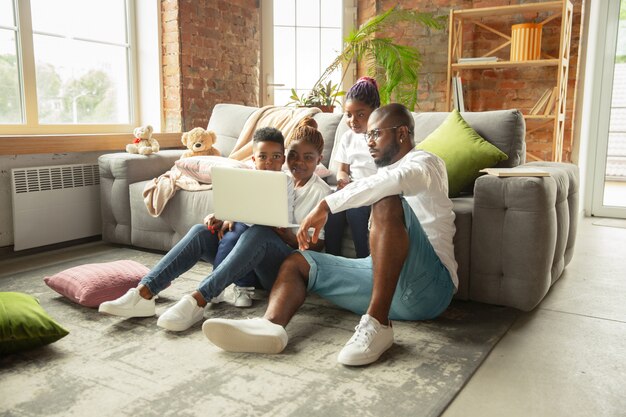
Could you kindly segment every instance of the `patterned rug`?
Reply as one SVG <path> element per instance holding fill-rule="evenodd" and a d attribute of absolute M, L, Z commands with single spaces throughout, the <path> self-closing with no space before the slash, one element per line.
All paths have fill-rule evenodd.
<path fill-rule="evenodd" d="M 43 277 L 80 264 L 131 258 L 151 268 L 162 255 L 99 243 L 91 249 L 62 255 L 42 254 L 39 262 L 26 262 L 32 269 L 0 274 L 0 291 L 18 291 L 35 295 L 49 314 L 71 332 L 68 336 L 51 345 L 0 359 L 0 415 L 5 416 L 304 416 L 437 416 L 441 414 L 515 320 L 518 313 L 513 309 L 455 300 L 445 314 L 435 320 L 422 322 L 395 322 L 395 344 L 378 362 L 366 367 L 347 368 L 337 364 L 336 355 L 352 334 L 359 317 L 335 307 L 312 295 L 287 328 L 290 340 L 285 352 L 277 355 L 235 354 L 221 351 L 206 340 L 201 331 L 201 323 L 182 333 L 171 333 L 157 327 L 155 318 L 123 319 L 99 314 L 96 310 L 73 304 L 43 284 Z M 210 265 L 198 264 L 161 294 L 157 304 L 157 315 L 192 289 L 210 270 Z M 264 299 L 256 301 L 251 309 L 239 309 L 225 303 L 209 306 L 204 317 L 246 318 L 262 315 L 267 303 Z"/>

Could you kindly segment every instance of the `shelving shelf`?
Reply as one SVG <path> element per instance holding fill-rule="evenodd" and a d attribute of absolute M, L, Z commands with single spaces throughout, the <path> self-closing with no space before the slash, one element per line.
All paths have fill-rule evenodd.
<path fill-rule="evenodd" d="M 478 69 L 501 68 L 507 68 L 511 67 L 515 68 L 532 67 L 559 66 L 559 59 L 540 59 L 540 60 L 517 62 L 506 61 L 486 62 L 464 63 L 455 63 L 450 65 L 453 70 L 470 69 Z"/>
<path fill-rule="evenodd" d="M 472 70 L 543 67 L 553 67 L 557 70 L 554 76 L 555 85 L 554 110 L 550 109 L 550 114 L 524 114 L 525 120 L 541 124 L 528 132 L 544 127 L 551 122 L 553 123 L 552 152 L 552 161 L 562 161 L 566 106 L 567 78 L 569 65 L 570 43 L 573 13 L 573 6 L 571 0 L 560 0 L 540 3 L 531 3 L 516 5 L 450 11 L 447 79 L 446 98 L 449 110 L 453 107 L 452 92 L 452 85 L 454 78 L 460 76 L 461 71 Z M 542 53 L 541 59 L 516 62 L 506 60 L 458 63 L 459 58 L 464 58 L 463 53 L 463 31 L 464 25 L 474 25 L 490 32 L 502 38 L 502 42 L 494 48 L 480 57 L 488 57 L 511 46 L 511 35 L 502 32 L 494 27 L 493 23 L 489 23 L 489 19 L 500 16 L 509 16 L 534 13 L 547 13 L 548 15 L 543 21 L 539 22 L 542 26 L 560 17 L 559 55 L 555 58 Z M 528 155 L 533 159 L 539 159 L 535 156 Z"/>
<path fill-rule="evenodd" d="M 522 116 L 526 119 L 535 120 L 551 120 L 555 119 L 556 115 L 531 115 L 527 114 Z"/>

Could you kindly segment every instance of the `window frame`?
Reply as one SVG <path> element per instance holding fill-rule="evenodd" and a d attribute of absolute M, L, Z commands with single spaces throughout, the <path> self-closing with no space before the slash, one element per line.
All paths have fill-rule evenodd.
<path fill-rule="evenodd" d="M 49 135 L 72 134 L 93 134 L 130 132 L 138 124 L 140 107 L 139 102 L 137 52 L 137 23 L 135 9 L 135 0 L 125 0 L 126 14 L 126 25 L 128 36 L 128 48 L 127 53 L 129 92 L 129 122 L 117 124 L 39 124 L 36 84 L 36 73 L 33 42 L 33 36 L 30 0 L 13 0 L 15 21 L 17 25 L 17 60 L 20 71 L 20 87 L 23 101 L 22 106 L 25 122 L 18 124 L 0 124 L 0 135 Z"/>
<path fill-rule="evenodd" d="M 276 84 L 282 80 L 275 80 L 274 73 L 274 61 L 273 51 L 274 45 L 273 0 L 261 1 L 261 25 L 262 35 L 261 64 L 262 72 L 260 82 L 260 94 L 259 98 L 261 105 L 273 105 L 275 97 L 274 94 L 276 87 L 291 87 L 280 84 Z M 357 25 L 357 0 L 340 0 L 342 3 L 343 16 L 342 17 L 342 41 Z M 344 79 L 341 85 L 341 89 L 346 91 L 352 86 L 356 79 L 356 64 L 353 62 L 348 65 L 348 70 Z"/>

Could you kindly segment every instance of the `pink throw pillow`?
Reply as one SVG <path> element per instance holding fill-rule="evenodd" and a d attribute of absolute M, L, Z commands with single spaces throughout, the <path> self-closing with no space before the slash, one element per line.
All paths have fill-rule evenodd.
<path fill-rule="evenodd" d="M 201 183 L 212 184 L 211 173 L 211 168 L 214 166 L 223 166 L 235 168 L 250 168 L 250 166 L 244 162 L 224 157 L 216 156 L 197 156 L 180 159 L 175 161 L 175 165 L 183 174 L 196 180 Z"/>
<path fill-rule="evenodd" d="M 136 287 L 141 279 L 149 272 L 149 268 L 137 262 L 130 260 L 121 260 L 107 263 L 86 264 L 64 270 L 52 276 L 44 276 L 44 282 L 51 288 L 60 294 L 81 305 L 89 307 L 98 307 L 102 302 L 114 300 L 126 293 L 131 288 Z"/>

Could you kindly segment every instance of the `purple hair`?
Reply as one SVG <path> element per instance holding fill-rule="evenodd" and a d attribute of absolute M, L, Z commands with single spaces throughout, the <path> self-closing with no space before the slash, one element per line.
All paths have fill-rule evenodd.
<path fill-rule="evenodd" d="M 364 103 L 374 109 L 380 107 L 380 98 L 377 84 L 375 79 L 368 77 L 360 77 L 357 81 L 348 91 L 346 95 L 346 100 L 357 100 Z"/>

